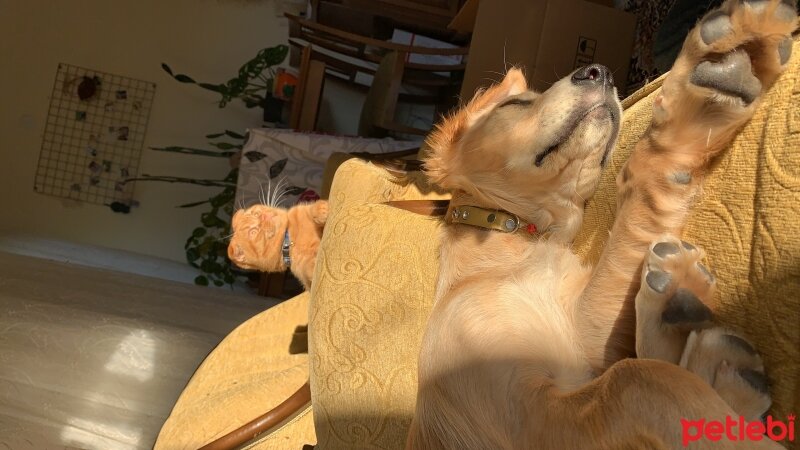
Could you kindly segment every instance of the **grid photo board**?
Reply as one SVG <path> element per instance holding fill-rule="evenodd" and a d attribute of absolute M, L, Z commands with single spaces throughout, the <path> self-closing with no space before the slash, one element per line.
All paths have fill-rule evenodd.
<path fill-rule="evenodd" d="M 133 198 L 134 183 L 125 181 L 136 177 L 156 86 L 154 83 L 111 74 L 61 63 L 58 67 L 49 107 L 34 186 L 35 192 L 91 203 L 108 205 L 115 202 L 130 203 Z"/>

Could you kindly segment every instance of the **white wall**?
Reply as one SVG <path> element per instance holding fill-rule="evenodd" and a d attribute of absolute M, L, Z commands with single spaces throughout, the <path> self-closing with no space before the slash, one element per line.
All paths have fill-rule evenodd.
<path fill-rule="evenodd" d="M 177 72 L 186 73 L 201 81 L 221 82 L 233 76 L 241 63 L 253 56 L 260 48 L 286 42 L 287 28 L 272 1 L 176 0 L 78 0 L 62 1 L 26 0 L 0 0 L 0 175 L 0 234 L 24 234 L 121 249 L 182 261 L 184 240 L 199 221 L 200 210 L 174 208 L 181 203 L 203 199 L 215 192 L 200 187 L 155 183 L 137 183 L 135 198 L 142 204 L 128 215 L 114 213 L 104 206 L 76 203 L 34 193 L 33 184 L 57 63 L 61 62 L 154 82 L 158 85 L 144 147 L 171 145 L 203 146 L 207 133 L 228 129 L 241 130 L 260 125 L 260 111 L 248 110 L 237 103 L 220 110 L 215 104 L 217 96 L 194 86 L 178 84 L 159 68 L 165 61 Z M 224 160 L 165 154 L 144 149 L 140 173 L 202 177 L 223 177 L 229 169 Z"/>

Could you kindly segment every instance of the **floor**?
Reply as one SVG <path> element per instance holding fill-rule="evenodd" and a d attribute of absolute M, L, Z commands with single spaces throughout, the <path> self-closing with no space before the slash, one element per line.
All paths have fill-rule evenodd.
<path fill-rule="evenodd" d="M 221 339 L 239 324 L 276 303 L 271 300 L 155 278 L 0 252 L 0 449 L 150 449 L 175 401 L 196 368 Z"/>

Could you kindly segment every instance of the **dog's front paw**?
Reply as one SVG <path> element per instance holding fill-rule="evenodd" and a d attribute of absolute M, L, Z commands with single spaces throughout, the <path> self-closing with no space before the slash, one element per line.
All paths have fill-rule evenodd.
<path fill-rule="evenodd" d="M 749 421 L 759 420 L 771 405 L 768 380 L 764 372 L 764 366 L 761 358 L 753 345 L 743 337 L 731 331 L 718 327 L 690 333 L 680 362 L 681 366 L 698 375 L 711 385 L 736 413 L 744 417 Z"/>
<path fill-rule="evenodd" d="M 792 48 L 791 33 L 795 26 L 797 16 L 793 1 L 779 0 L 740 0 L 729 3 L 707 15 L 701 22 L 694 42 L 703 60 L 693 69 L 690 80 L 695 85 L 713 90 L 723 97 L 740 99 L 744 105 L 749 105 L 762 93 L 762 87 L 769 87 L 788 62 Z"/>
<path fill-rule="evenodd" d="M 678 363 L 684 347 L 689 331 L 706 328 L 712 325 L 713 314 L 710 306 L 715 287 L 715 279 L 708 269 L 701 263 L 704 255 L 703 251 L 690 244 L 671 236 L 652 243 L 645 258 L 640 289 L 635 301 L 637 320 L 637 353 L 639 357 L 653 358 Z"/>
<path fill-rule="evenodd" d="M 748 119 L 753 111 L 752 106 L 785 69 L 792 52 L 792 33 L 798 24 L 795 2 L 790 0 L 729 0 L 717 9 L 707 14 L 689 34 L 659 97 L 656 102 L 656 120 L 661 123 L 682 118 L 701 124 L 713 124 L 717 121 L 730 122 L 733 116 L 735 122 Z M 713 133 L 709 131 L 709 139 L 714 139 Z"/>

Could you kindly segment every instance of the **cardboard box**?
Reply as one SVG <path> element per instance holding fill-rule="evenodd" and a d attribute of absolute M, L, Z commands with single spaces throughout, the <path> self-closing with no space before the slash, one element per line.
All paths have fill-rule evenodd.
<path fill-rule="evenodd" d="M 461 95 L 463 99 L 471 98 L 477 88 L 487 86 L 500 79 L 507 68 L 515 65 L 523 67 L 531 88 L 541 91 L 579 67 L 594 63 L 606 65 L 612 71 L 618 91 L 624 94 L 635 32 L 635 16 L 597 3 L 583 0 L 496 0 L 486 1 L 470 0 L 461 11 L 468 11 L 464 16 L 458 14 L 450 26 L 469 27 L 469 8 L 474 8 L 477 3 L 473 34 Z"/>

